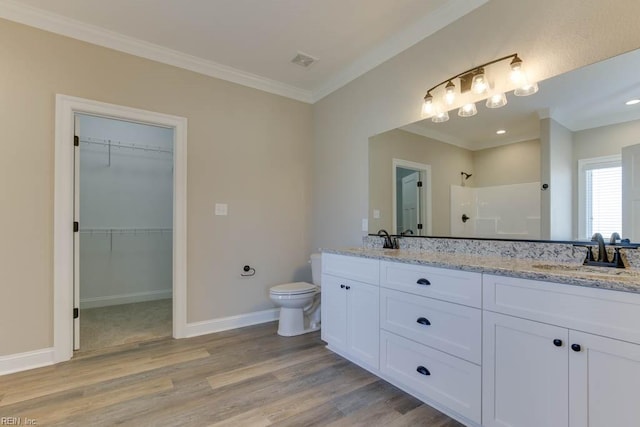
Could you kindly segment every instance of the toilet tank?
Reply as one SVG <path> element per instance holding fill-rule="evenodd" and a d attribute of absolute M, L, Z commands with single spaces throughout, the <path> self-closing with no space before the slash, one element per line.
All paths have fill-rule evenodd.
<path fill-rule="evenodd" d="M 315 253 L 310 255 L 310 259 L 312 274 L 312 281 L 314 285 L 321 286 L 321 253 Z"/>

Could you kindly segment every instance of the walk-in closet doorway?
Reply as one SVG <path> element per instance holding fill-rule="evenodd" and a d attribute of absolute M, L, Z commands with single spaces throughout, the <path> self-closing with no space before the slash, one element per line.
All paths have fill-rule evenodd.
<path fill-rule="evenodd" d="M 74 117 L 76 136 L 74 202 L 78 230 L 74 239 L 74 262 L 77 267 L 74 276 L 74 300 L 79 310 L 74 316 L 74 350 L 88 351 L 172 336 L 172 289 L 173 151 L 174 129 L 98 116 L 76 113 Z"/>
<path fill-rule="evenodd" d="M 168 336 L 179 338 L 186 337 L 186 184 L 187 122 L 185 118 L 57 94 L 56 103 L 54 229 L 53 363 L 71 359 L 74 349 L 89 350 Z M 155 313 L 145 311 L 145 304 L 152 306 L 156 303 L 165 307 L 154 307 Z M 101 337 L 91 336 L 105 329 L 112 329 Z"/>

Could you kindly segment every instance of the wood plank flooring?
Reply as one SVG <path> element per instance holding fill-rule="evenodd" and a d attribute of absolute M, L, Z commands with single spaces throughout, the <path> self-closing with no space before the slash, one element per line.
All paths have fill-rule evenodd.
<path fill-rule="evenodd" d="M 20 417 L 21 426 L 33 420 L 38 426 L 257 426 L 394 426 L 460 427 L 461 424 L 326 349 L 317 332 L 297 337 L 282 338 L 277 335 L 275 322 L 183 340 L 167 339 L 128 345 L 92 352 L 79 353 L 70 362 L 0 377 L 0 417 Z"/>

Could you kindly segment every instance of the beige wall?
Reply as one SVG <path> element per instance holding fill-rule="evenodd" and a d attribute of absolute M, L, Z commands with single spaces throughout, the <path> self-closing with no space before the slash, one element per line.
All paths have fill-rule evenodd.
<path fill-rule="evenodd" d="M 476 151 L 473 152 L 473 171 L 474 187 L 480 187 L 536 182 L 540 181 L 540 141 L 536 139 Z"/>
<path fill-rule="evenodd" d="M 629 0 L 610 2 L 595 0 L 535 1 L 493 0 L 323 99 L 314 105 L 314 126 L 315 130 L 313 195 L 314 199 L 313 245 L 328 247 L 361 244 L 361 220 L 368 217 L 368 137 L 420 120 L 421 100 L 427 88 L 476 64 L 515 52 L 519 53 L 533 78 L 542 80 L 616 55 L 640 47 L 640 37 L 635 20 L 640 13 L 640 2 Z"/>
<path fill-rule="evenodd" d="M 636 144 L 640 144 L 640 120 L 637 120 L 629 122 L 610 125 L 597 128 L 578 131 L 573 133 L 573 143 L 574 163 L 581 159 L 613 155 L 620 155 L 622 147 Z"/>
<path fill-rule="evenodd" d="M 450 234 L 450 184 L 460 184 L 460 170 L 472 170 L 472 155 L 470 151 L 448 144 L 401 130 L 397 129 L 369 138 L 369 182 L 370 196 L 369 227 L 370 232 L 374 233 L 383 228 L 391 233 L 394 229 L 392 225 L 392 162 L 393 158 L 431 165 L 432 181 L 432 235 L 445 236 Z M 381 219 L 373 219 L 372 210 L 378 208 L 381 212 Z"/>
<path fill-rule="evenodd" d="M 613 155 L 620 155 L 623 147 L 636 144 L 640 144 L 640 120 L 636 120 L 629 122 L 616 124 L 590 129 L 578 131 L 573 133 L 573 158 L 572 165 L 573 195 L 573 211 L 576 217 L 574 224 L 574 236 L 579 236 L 577 216 L 578 210 L 578 160 Z"/>
<path fill-rule="evenodd" d="M 5 21 L 0 21 L 0 116 L 2 127 L 0 150 L 0 236 L 0 356 L 44 348 L 52 346 L 52 300 L 54 136 L 55 93 L 59 93 L 181 116 L 188 118 L 188 322 L 196 322 L 270 308 L 268 287 L 277 283 L 311 278 L 307 260 L 310 251 L 312 108 L 306 104 Z M 229 217 L 214 216 L 215 202 L 229 203 Z M 241 268 L 246 264 L 256 267 L 257 275 L 250 279 L 240 279 Z"/>

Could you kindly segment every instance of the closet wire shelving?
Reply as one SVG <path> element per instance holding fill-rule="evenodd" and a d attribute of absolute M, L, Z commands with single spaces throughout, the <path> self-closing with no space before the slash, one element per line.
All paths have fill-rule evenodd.
<path fill-rule="evenodd" d="M 108 166 L 111 166 L 111 148 L 119 148 L 149 152 L 154 152 L 173 155 L 173 150 L 151 145 L 128 142 L 90 137 L 82 136 L 78 139 L 80 143 L 104 146 L 108 147 Z"/>
<path fill-rule="evenodd" d="M 95 235 L 106 235 L 109 239 L 110 252 L 113 250 L 113 235 L 122 235 L 131 234 L 135 235 L 152 234 L 171 234 L 174 230 L 171 228 L 84 228 L 79 230 L 79 233 L 92 236 Z"/>
<path fill-rule="evenodd" d="M 135 150 L 139 150 L 147 152 L 154 152 L 173 155 L 173 150 L 151 145 L 127 142 L 115 140 L 81 136 L 78 141 L 81 143 L 104 146 L 108 147 L 108 166 L 111 166 L 111 148 L 121 148 Z M 86 235 L 104 235 L 109 237 L 111 251 L 113 247 L 113 236 L 129 234 L 137 235 L 148 234 L 164 234 L 173 232 L 173 228 L 84 228 L 78 231 Z"/>

